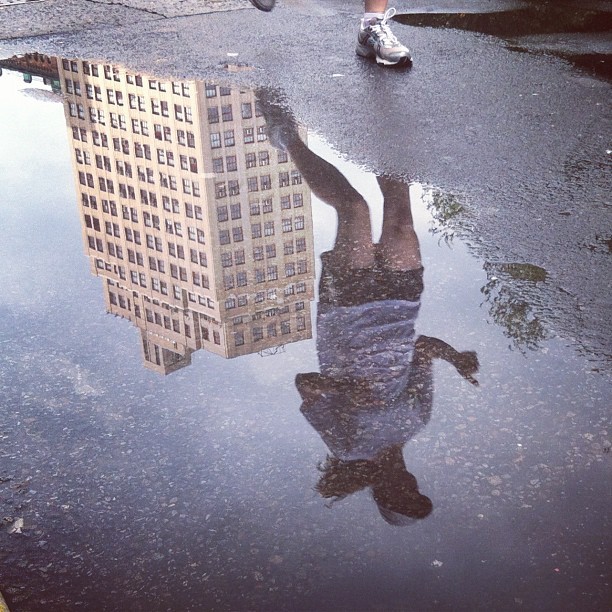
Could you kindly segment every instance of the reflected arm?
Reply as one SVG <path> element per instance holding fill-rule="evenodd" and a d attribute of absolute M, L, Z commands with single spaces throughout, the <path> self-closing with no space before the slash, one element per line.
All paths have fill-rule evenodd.
<path fill-rule="evenodd" d="M 474 385 L 478 385 L 478 381 L 472 376 L 478 371 L 479 365 L 477 354 L 473 351 L 467 351 L 459 352 L 447 343 L 437 338 L 421 335 L 417 340 L 415 347 L 414 361 L 416 365 L 430 365 L 434 358 L 443 359 L 452 364 L 463 377 Z"/>

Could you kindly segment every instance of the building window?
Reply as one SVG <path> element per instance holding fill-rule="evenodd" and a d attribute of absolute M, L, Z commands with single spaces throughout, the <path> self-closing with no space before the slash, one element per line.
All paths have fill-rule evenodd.
<path fill-rule="evenodd" d="M 227 187 L 225 182 L 217 182 L 219 183 L 215 183 L 215 197 L 218 199 L 223 198 L 227 196 Z"/>
<path fill-rule="evenodd" d="M 237 171 L 237 157 L 234 155 L 230 156 L 226 156 L 226 163 L 227 171 L 230 172 Z"/>
<path fill-rule="evenodd" d="M 222 205 L 217 207 L 217 218 L 218 222 L 223 222 L 228 220 L 228 208 L 226 205 Z"/>
<path fill-rule="evenodd" d="M 209 107 L 207 110 L 208 119 L 208 123 L 211 124 L 220 122 L 219 121 L 219 111 L 218 107 Z"/>
<path fill-rule="evenodd" d="M 267 267 L 267 277 L 268 281 L 277 280 L 278 280 L 278 269 L 276 265 L 272 265 Z"/>
<path fill-rule="evenodd" d="M 239 242 L 243 241 L 243 231 L 242 226 L 232 227 L 232 237 L 234 242 Z"/>
<path fill-rule="evenodd" d="M 252 118 L 253 114 L 252 104 L 248 102 L 241 104 L 241 114 L 243 119 L 247 119 Z"/>
<path fill-rule="evenodd" d="M 247 187 L 249 192 L 255 192 L 259 190 L 258 183 L 258 177 L 248 177 L 247 180 Z"/>
<path fill-rule="evenodd" d="M 233 115 L 232 108 L 231 104 L 229 105 L 224 105 L 221 107 L 221 111 L 222 119 L 224 122 L 233 121 Z"/>
<path fill-rule="evenodd" d="M 212 162 L 213 166 L 213 172 L 217 174 L 223 173 L 224 171 L 224 161 L 222 157 L 216 157 L 218 158 L 213 158 Z"/>
<path fill-rule="evenodd" d="M 272 186 L 271 178 L 270 175 L 264 175 L 260 177 L 260 182 L 261 190 L 270 190 Z"/>
<path fill-rule="evenodd" d="M 254 142 L 254 128 L 250 127 L 248 127 L 243 129 L 243 139 L 245 144 L 249 144 Z"/>
<path fill-rule="evenodd" d="M 246 161 L 246 165 L 247 169 L 250 168 L 256 167 L 257 164 L 256 155 L 253 151 L 252 153 L 246 153 L 245 159 Z"/>
<path fill-rule="evenodd" d="M 224 141 L 225 147 L 230 147 L 235 145 L 235 139 L 234 130 L 233 129 L 224 131 Z"/>

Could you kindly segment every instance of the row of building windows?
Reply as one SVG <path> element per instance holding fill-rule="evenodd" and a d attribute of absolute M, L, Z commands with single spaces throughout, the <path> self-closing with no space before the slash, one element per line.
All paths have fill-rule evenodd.
<path fill-rule="evenodd" d="M 221 245 L 226 245 L 232 242 L 242 242 L 244 239 L 244 234 L 242 226 L 236 226 L 230 229 L 223 229 L 219 230 L 219 241 Z M 251 238 L 256 239 L 264 237 L 274 236 L 276 229 L 274 220 L 262 223 L 251 223 Z M 303 215 L 299 215 L 292 219 L 291 217 L 281 219 L 281 225 L 282 233 L 286 233 L 303 230 L 305 226 L 305 219 Z"/>
<path fill-rule="evenodd" d="M 95 154 L 95 164 L 98 169 L 110 172 L 116 171 L 119 175 L 133 178 L 133 171 L 131 163 L 120 160 L 116 160 L 114 170 L 111 160 L 107 155 Z M 179 157 L 179 162 L 181 169 L 194 173 L 198 173 L 198 163 L 195 157 L 180 154 Z M 171 167 L 175 166 L 174 152 L 161 149 L 157 149 L 157 160 L 160 165 L 167 165 Z M 91 155 L 88 151 L 75 148 L 75 157 L 77 164 L 84 165 L 92 165 L 92 160 Z"/>
<path fill-rule="evenodd" d="M 246 342 L 246 330 L 240 330 L 234 332 L 234 342 L 235 346 L 243 346 Z M 257 342 L 264 339 L 264 328 L 259 326 L 251 328 L 252 342 Z M 280 331 L 281 335 L 286 335 L 291 333 L 291 324 L 290 320 L 280 321 Z M 277 323 L 271 323 L 266 327 L 267 335 L 270 338 L 278 336 Z M 302 331 L 306 329 L 305 317 L 300 316 L 296 318 L 296 325 L 297 331 Z"/>
<path fill-rule="evenodd" d="M 270 265 L 266 268 L 256 269 L 252 271 L 252 281 L 256 284 L 279 280 L 279 267 L 276 265 Z M 241 271 L 234 274 L 226 272 L 223 277 L 225 290 L 230 290 L 236 287 L 244 287 L 249 284 L 248 271 Z M 299 260 L 296 262 L 286 262 L 284 265 L 284 278 L 290 278 L 296 275 L 306 274 L 308 271 L 308 265 L 307 260 Z"/>
<path fill-rule="evenodd" d="M 154 170 L 152 168 L 137 166 L 137 174 L 139 182 L 145 182 L 153 185 L 158 184 L 163 188 L 169 189 L 173 191 L 178 191 L 178 181 L 177 176 L 158 171 L 156 179 Z M 198 181 L 187 178 L 182 178 L 181 183 L 182 193 L 188 195 L 199 198 L 201 195 L 200 185 Z M 78 171 L 78 179 L 80 184 L 91 188 L 95 188 L 95 181 L 92 173 L 82 171 Z M 113 194 L 115 193 L 114 182 L 110 179 L 103 177 L 98 177 L 98 186 L 101 191 Z M 128 188 L 126 184 L 120 192 L 120 196 L 135 199 L 135 192 L 132 187 Z M 124 193 L 129 194 L 124 196 Z"/>
<path fill-rule="evenodd" d="M 221 254 L 221 264 L 223 268 L 242 265 L 246 263 L 245 250 L 241 249 L 234 252 L 226 252 Z M 295 262 L 284 262 L 285 278 L 300 274 L 308 273 L 308 265 L 306 260 L 299 260 Z M 106 240 L 106 250 L 109 255 L 120 260 L 124 260 L 124 252 L 122 246 L 111 241 Z M 206 253 L 190 248 L 190 262 L 207 268 L 207 258 Z M 149 270 L 166 274 L 166 266 L 163 260 L 148 255 Z M 184 281 L 188 280 L 187 268 L 170 263 L 170 276 Z M 127 253 L 129 262 L 144 267 L 144 257 L 141 252 L 128 248 Z M 104 243 L 101 238 L 87 234 L 90 249 L 105 253 Z M 147 247 L 158 252 L 163 249 L 163 241 L 147 235 Z M 272 259 L 276 257 L 277 251 L 275 244 L 265 245 L 265 259 Z M 245 286 L 248 282 L 247 272 L 236 272 L 236 286 Z M 121 238 L 119 228 L 114 224 L 107 223 L 106 231 L 108 235 Z M 255 247 L 253 251 L 253 258 L 257 261 L 264 261 L 264 247 Z M 199 272 L 193 272 L 191 281 L 196 285 L 208 287 L 208 283 L 202 284 Z M 306 250 L 305 239 L 297 239 L 295 246 L 298 253 Z M 184 259 L 185 252 L 176 245 L 170 243 L 178 259 Z M 285 246 L 285 254 L 294 254 L 294 244 L 290 240 Z M 274 280 L 273 276 L 278 276 L 278 272 L 271 265 L 268 269 L 268 280 Z M 263 282 L 264 275 L 260 273 L 255 273 L 255 282 Z M 228 280 L 226 288 L 232 288 L 234 280 Z M 225 273 L 228 279 L 233 279 L 233 275 Z"/>
<path fill-rule="evenodd" d="M 190 148 L 195 148 L 195 133 L 177 128 L 176 133 L 176 144 Z M 171 127 L 154 124 L 154 137 L 158 140 L 170 143 L 174 142 L 173 133 Z M 146 120 L 131 119 L 132 133 L 150 137 L 149 124 Z M 108 135 L 93 129 L 91 133 L 93 145 L 109 149 L 109 140 Z M 130 140 L 116 137 L 113 141 L 113 147 L 115 151 L 130 155 Z M 72 126 L 73 139 L 84 143 L 88 143 L 88 129 L 78 126 Z M 106 124 L 104 111 L 96 112 L 90 116 L 95 116 L 95 123 Z M 70 115 L 76 117 L 85 118 L 84 114 L 75 105 L 74 109 L 70 105 Z M 123 121 L 117 114 L 116 118 L 111 117 L 111 122 L 121 129 Z M 150 145 L 145 145 L 140 147 L 142 151 L 148 151 L 148 159 L 151 159 L 150 152 Z"/>
<path fill-rule="evenodd" d="M 121 82 L 121 78 L 118 66 L 106 65 L 100 65 L 84 61 L 82 63 L 82 70 L 83 74 L 94 77 L 100 77 L 102 72 L 105 79 L 117 82 Z M 168 91 L 169 85 L 173 94 L 185 97 L 190 97 L 191 93 L 191 84 L 184 82 L 172 82 L 168 83 L 154 79 L 147 79 L 148 89 L 163 92 Z M 75 60 L 63 59 L 62 64 L 63 70 L 78 74 L 79 72 L 79 63 Z M 134 75 L 127 73 L 125 77 L 127 83 L 141 87 L 145 86 L 143 77 L 140 75 Z M 67 92 L 72 93 L 68 87 L 67 83 Z M 73 90 L 76 82 L 72 82 Z"/>
<path fill-rule="evenodd" d="M 224 305 L 226 310 L 230 310 L 248 305 L 248 294 L 242 294 L 237 296 L 230 296 L 226 298 Z M 256 292 L 254 296 L 254 303 L 262 303 L 267 301 L 275 302 L 278 298 L 278 292 L 277 288 L 270 288 L 266 290 Z M 285 286 L 283 292 L 286 298 L 292 295 L 306 293 L 307 289 L 307 285 L 305 281 L 299 281 L 299 282 Z M 289 313 L 289 306 L 286 306 L 281 309 L 275 307 L 271 309 L 266 309 L 266 313 L 271 312 L 275 315 Z M 262 318 L 264 314 L 263 312 L 257 312 L 253 317 L 254 320 Z M 304 302 L 298 302 L 296 305 L 296 310 L 302 310 L 304 307 Z M 233 322 L 236 323 L 236 317 Z"/>
<path fill-rule="evenodd" d="M 181 207 L 178 199 L 169 197 L 164 195 L 162 198 L 162 205 L 164 210 L 169 213 L 181 214 Z M 185 215 L 189 218 L 194 218 L 198 220 L 203 220 L 203 210 L 201 206 L 183 202 L 183 208 Z M 118 217 L 118 208 L 116 202 L 112 200 L 101 199 L 101 205 L 103 212 L 115 217 Z M 157 194 L 140 189 L 140 195 L 141 203 L 147 205 L 157 208 Z M 144 223 L 147 227 L 154 227 L 160 230 L 160 217 L 146 211 L 142 211 Z M 93 210 L 98 210 L 98 204 L 96 196 L 81 192 L 82 205 Z M 126 206 L 122 205 L 123 218 L 134 222 L 138 222 L 138 214 L 137 209 L 130 207 L 128 216 L 125 211 Z M 196 228 L 191 227 L 187 231 L 197 231 Z"/>
<path fill-rule="evenodd" d="M 228 103 L 220 106 L 209 106 L 207 109 L 207 115 L 208 123 L 211 124 L 219 123 L 220 120 L 224 122 L 230 122 L 234 120 L 234 114 L 232 104 Z M 252 119 L 254 115 L 253 104 L 250 102 L 242 102 L 240 105 L 240 114 L 243 120 Z M 258 105 L 256 103 L 255 108 L 255 116 L 257 117 L 262 116 Z"/>
<path fill-rule="evenodd" d="M 233 266 L 237 266 L 245 264 L 245 252 L 243 248 L 232 252 L 228 251 L 221 253 L 221 264 L 223 268 L 228 268 Z M 262 245 L 253 247 L 253 261 L 263 261 L 264 259 L 272 259 L 277 257 L 277 245 L 273 243 L 272 244 Z M 295 239 L 295 241 L 291 240 L 285 241 L 283 247 L 283 253 L 285 256 L 306 251 L 306 241 L 305 237 Z"/>
<path fill-rule="evenodd" d="M 215 184 L 215 195 L 216 199 L 222 199 L 228 196 L 240 195 L 240 184 L 238 178 L 226 181 L 217 181 Z M 261 191 L 267 191 L 273 189 L 273 180 L 271 174 L 247 177 L 247 191 L 250 193 Z M 294 186 L 302 184 L 302 177 L 298 170 L 291 170 L 291 183 L 289 172 L 280 172 L 278 176 L 278 183 L 280 188 L 286 187 L 292 185 Z"/>
<path fill-rule="evenodd" d="M 142 236 L 141 232 L 130 227 L 123 227 L 123 235 L 126 241 L 131 242 L 138 245 L 142 245 Z M 145 237 L 147 248 L 160 252 L 164 252 L 163 241 L 161 237 L 152 235 L 147 233 Z M 181 259 L 185 259 L 185 249 L 183 245 L 168 241 L 166 244 L 168 253 L 172 256 Z M 201 244 L 205 244 L 205 235 L 202 229 L 196 228 L 188 227 L 188 237 L 190 241 L 197 242 Z M 84 221 L 87 228 L 98 232 L 102 231 L 100 222 L 98 218 L 88 214 L 84 214 Z M 121 238 L 121 228 L 119 224 L 109 221 L 104 222 L 106 235 Z M 166 220 L 166 233 L 183 237 L 182 228 L 179 223 Z M 207 265 L 202 262 L 203 258 L 199 255 L 200 251 L 190 248 L 191 261 L 203 265 Z M 131 218 L 132 213 L 130 209 L 123 213 Z"/>
<path fill-rule="evenodd" d="M 239 315 L 232 317 L 232 322 L 235 327 L 253 321 L 258 321 L 264 318 L 276 317 L 290 313 L 292 306 L 288 304 L 283 306 L 275 306 L 258 311 L 251 316 L 247 314 L 245 315 Z M 305 310 L 306 301 L 298 301 L 293 304 L 293 308 L 296 313 Z M 267 293 L 269 301 L 276 301 L 277 297 L 277 293 L 276 289 L 270 289 Z M 236 307 L 236 297 L 228 297 L 225 304 L 232 304 Z M 291 291 L 285 295 L 293 295 L 296 291 Z M 295 285 L 290 285 L 285 289 L 292 287 Z"/>
<path fill-rule="evenodd" d="M 218 149 L 225 145 L 226 148 L 235 146 L 236 142 L 235 129 L 229 129 L 222 132 L 211 132 L 209 137 L 211 149 Z M 254 143 L 256 138 L 258 142 L 263 142 L 267 140 L 267 132 L 265 124 L 256 128 L 256 133 L 254 127 L 243 127 L 243 144 L 249 144 Z"/>

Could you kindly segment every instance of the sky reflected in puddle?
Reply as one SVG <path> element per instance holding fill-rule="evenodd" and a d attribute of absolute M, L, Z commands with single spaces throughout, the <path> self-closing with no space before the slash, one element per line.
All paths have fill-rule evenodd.
<path fill-rule="evenodd" d="M 12 610 L 61 609 L 199 610 L 204 609 L 558 609 L 602 606 L 608 590 L 605 568 L 609 493 L 609 381 L 538 319 L 538 285 L 547 282 L 547 271 L 525 262 L 481 262 L 452 231 L 452 218 L 465 213 L 457 196 L 364 171 L 337 155 L 321 137 L 296 124 L 278 92 L 231 89 L 205 81 L 175 82 L 80 60 L 59 60 L 57 85 L 4 68 L 0 88 L 3 145 L 0 150 L 1 328 L 0 508 L 3 518 L 0 587 Z"/>

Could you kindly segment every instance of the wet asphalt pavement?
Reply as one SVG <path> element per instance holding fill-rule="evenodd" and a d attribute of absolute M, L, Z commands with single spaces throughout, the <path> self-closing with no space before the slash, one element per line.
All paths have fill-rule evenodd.
<path fill-rule="evenodd" d="M 331 165 L 325 167 L 295 146 L 285 147 L 312 194 L 312 224 L 305 226 L 308 264 L 305 334 L 282 346 L 229 359 L 198 349 L 168 377 L 146 368 L 137 319 L 117 310 L 88 238 L 88 211 L 82 207 L 69 102 L 78 100 L 64 83 L 26 82 L 15 66 L 4 65 L 0 85 L 0 225 L 1 229 L 0 366 L 0 590 L 12 610 L 605 610 L 609 599 L 611 243 L 610 194 L 611 178 L 610 84 L 605 70 L 609 30 L 483 34 L 491 19 L 458 24 L 456 2 L 438 3 L 451 21 L 441 25 L 427 14 L 393 29 L 411 47 L 415 60 L 410 70 L 384 70 L 353 55 L 358 4 L 287 2 L 268 14 L 209 3 L 97 3 L 48 1 L 0 8 L 0 57 L 35 52 L 73 62 L 117 66 L 122 84 L 129 74 L 204 90 L 206 82 L 230 88 L 232 100 L 274 98 L 264 122 L 301 125 L 301 138 Z M 342 202 L 360 200 L 336 173 L 341 171 L 369 204 L 375 239 L 391 217 L 394 227 L 415 230 L 425 275 L 414 336 L 437 340 L 414 344 L 409 377 L 425 377 L 416 394 L 425 393 L 417 422 L 396 397 L 386 410 L 366 390 L 373 412 L 328 363 L 325 295 L 334 265 L 322 269 L 321 254 L 334 246 L 337 219 L 352 218 Z M 368 279 L 339 269 L 331 290 L 361 295 Z M 411 183 L 412 220 L 396 211 L 394 193 L 406 194 Z M 393 291 L 415 282 L 412 277 L 393 277 L 391 299 L 417 299 Z M 399 519 L 414 511 L 415 499 L 432 506 L 406 526 Z M 363 460 L 364 446 L 388 442 L 374 459 Z M 210 158 L 197 159 L 203 180 L 211 180 Z M 207 236 L 210 260 L 224 250 Z M 593 2 L 605 25 L 609 6 Z M 479 8 L 508 8 L 511 3 L 478 3 Z M 377 185 L 375 174 L 388 177 L 389 192 Z M 432 355 L 440 358 L 432 373 L 424 365 Z M 231 349 L 240 349 L 234 318 Z M 380 329 L 366 344 L 382 343 Z M 283 305 L 301 298 L 285 292 Z M 406 2 L 399 10 L 420 12 Z M 476 353 L 478 371 L 467 362 Z M 131 218 L 153 210 L 142 206 Z"/>

